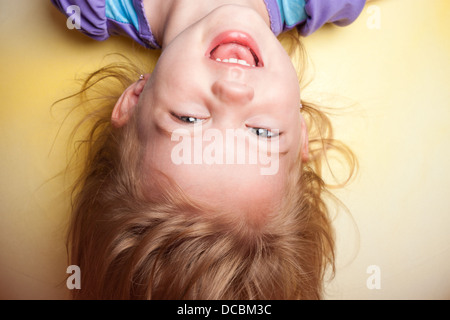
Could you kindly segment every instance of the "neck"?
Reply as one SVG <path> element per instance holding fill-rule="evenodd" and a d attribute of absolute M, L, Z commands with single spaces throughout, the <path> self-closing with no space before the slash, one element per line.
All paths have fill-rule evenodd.
<path fill-rule="evenodd" d="M 250 7 L 260 14 L 270 29 L 270 19 L 265 4 L 263 0 L 213 0 L 203 1 L 181 0 L 143 0 L 145 11 L 153 33 L 157 41 L 161 46 L 163 50 L 177 35 L 187 28 L 207 15 L 212 11 L 217 8 L 224 5 L 237 5 Z"/>

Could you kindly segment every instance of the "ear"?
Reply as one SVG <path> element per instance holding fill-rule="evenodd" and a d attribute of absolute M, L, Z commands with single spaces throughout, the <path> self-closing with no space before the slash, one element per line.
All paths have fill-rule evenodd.
<path fill-rule="evenodd" d="M 150 74 L 145 74 L 144 77 L 131 85 L 124 91 L 116 103 L 111 116 L 111 122 L 114 127 L 119 128 L 127 123 L 137 103 L 146 83 L 150 77 Z"/>
<path fill-rule="evenodd" d="M 308 129 L 305 121 L 302 115 L 301 116 L 301 159 L 304 163 L 309 161 L 309 140 Z"/>

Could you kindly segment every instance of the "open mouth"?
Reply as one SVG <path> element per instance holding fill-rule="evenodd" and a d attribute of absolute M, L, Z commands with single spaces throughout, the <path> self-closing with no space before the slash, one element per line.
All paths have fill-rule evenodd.
<path fill-rule="evenodd" d="M 207 56 L 211 59 L 221 63 L 233 64 L 252 68 L 259 67 L 263 67 L 263 63 L 257 46 L 255 42 L 248 34 L 238 31 L 229 31 L 221 34 L 215 38 L 207 52 Z"/>

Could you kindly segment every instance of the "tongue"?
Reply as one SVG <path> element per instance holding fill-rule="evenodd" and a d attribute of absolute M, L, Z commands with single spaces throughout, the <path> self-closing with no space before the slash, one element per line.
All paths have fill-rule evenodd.
<path fill-rule="evenodd" d="M 215 60 L 219 58 L 220 60 L 234 58 L 240 60 L 244 60 L 251 65 L 255 65 L 256 63 L 252 53 L 248 47 L 235 43 L 229 43 L 220 45 L 215 49 L 211 53 L 211 58 Z"/>

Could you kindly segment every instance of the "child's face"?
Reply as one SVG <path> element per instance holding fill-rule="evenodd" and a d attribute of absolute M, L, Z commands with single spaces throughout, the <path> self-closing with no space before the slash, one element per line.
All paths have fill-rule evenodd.
<path fill-rule="evenodd" d="M 141 96 L 139 112 L 139 130 L 146 144 L 146 164 L 163 172 L 175 180 L 184 191 L 195 199 L 211 204 L 225 205 L 229 209 L 247 209 L 256 214 L 276 204 L 282 195 L 289 170 L 298 158 L 301 146 L 307 139 L 303 120 L 299 112 L 300 98 L 298 79 L 290 59 L 277 39 L 259 16 L 251 10 L 221 7 L 178 35 L 164 50 Z M 256 164 L 247 158 L 240 162 L 227 158 L 232 151 L 237 156 L 244 151 L 248 156 L 252 150 L 258 150 Z M 227 139 L 230 134 L 246 138 L 234 140 L 233 147 Z M 249 66 L 234 62 L 230 58 L 246 61 Z M 262 163 L 265 158 L 269 163 Z M 267 149 L 271 151 L 268 157 Z"/>

